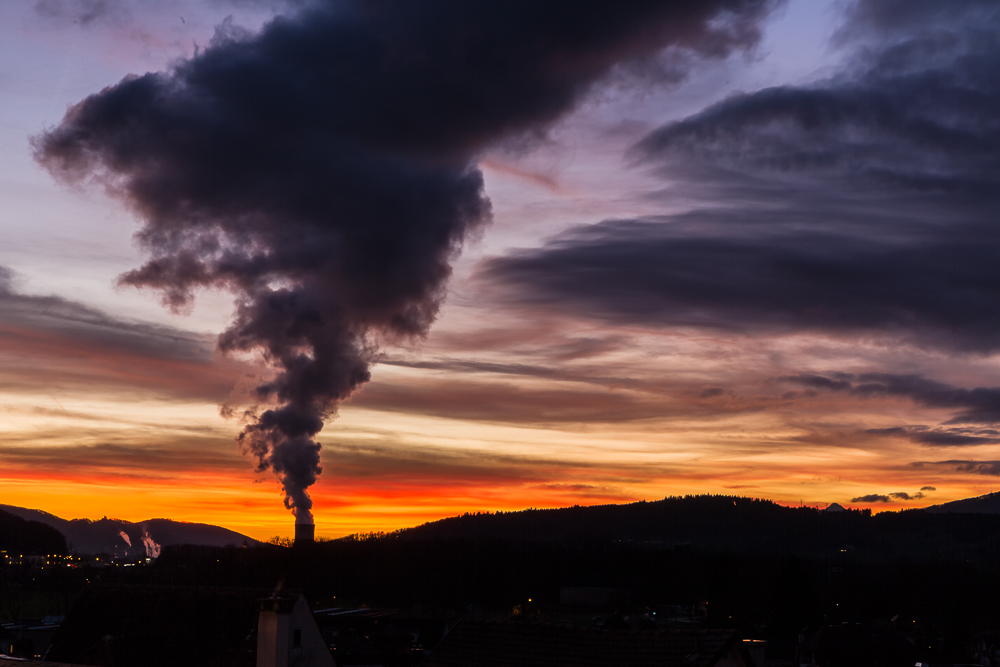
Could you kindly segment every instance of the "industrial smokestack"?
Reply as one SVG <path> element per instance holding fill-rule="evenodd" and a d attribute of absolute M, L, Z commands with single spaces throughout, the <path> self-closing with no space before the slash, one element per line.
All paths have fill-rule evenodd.
<path fill-rule="evenodd" d="M 294 544 L 297 546 L 314 543 L 315 537 L 315 525 L 311 523 L 295 523 L 295 533 Z"/>

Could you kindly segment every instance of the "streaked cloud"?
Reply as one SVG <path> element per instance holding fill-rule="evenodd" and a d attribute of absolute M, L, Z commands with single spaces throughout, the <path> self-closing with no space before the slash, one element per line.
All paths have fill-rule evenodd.
<path fill-rule="evenodd" d="M 849 337 L 870 336 L 951 350 L 986 353 L 998 350 L 1000 328 L 992 314 L 1000 277 L 995 259 L 1000 249 L 993 212 L 1000 203 L 996 182 L 1000 174 L 1000 132 L 987 110 L 1000 100 L 1000 84 L 992 74 L 1000 65 L 1000 47 L 993 38 L 1000 19 L 987 3 L 969 2 L 944 19 L 934 8 L 908 9 L 909 28 L 858 49 L 851 63 L 835 76 L 808 86 L 784 86 L 733 96 L 690 117 L 660 127 L 633 148 L 635 158 L 662 174 L 664 202 L 694 201 L 689 212 L 610 220 L 567 230 L 540 247 L 516 250 L 483 263 L 478 276 L 506 303 L 575 313 L 610 324 L 711 329 L 766 335 L 811 332 Z M 851 20 L 878 29 L 877 13 L 859 10 Z"/>
<path fill-rule="evenodd" d="M 0 380 L 0 391 L 51 391 L 66 387 L 93 392 L 140 392 L 177 397 L 181 399 L 198 398 L 223 401 L 229 398 L 240 376 L 255 369 L 222 358 L 216 353 L 214 337 L 174 328 L 115 317 L 85 305 L 56 296 L 28 295 L 16 291 L 14 274 L 0 266 L 0 307 L 4 314 L 0 327 L 0 358 L 4 359 L 5 372 Z"/>
<path fill-rule="evenodd" d="M 919 468 L 927 466 L 933 466 L 950 469 L 957 472 L 977 475 L 994 476 L 1000 476 L 1000 461 L 996 460 L 944 460 L 946 461 L 928 462 L 915 462 L 909 465 Z"/>

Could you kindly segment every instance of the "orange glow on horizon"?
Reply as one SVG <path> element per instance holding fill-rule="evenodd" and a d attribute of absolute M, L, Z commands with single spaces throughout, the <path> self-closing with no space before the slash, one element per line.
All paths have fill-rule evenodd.
<path fill-rule="evenodd" d="M 66 519 L 107 517 L 135 521 L 158 518 L 219 525 L 263 541 L 273 536 L 292 537 L 294 518 L 283 508 L 281 489 L 274 479 L 256 483 L 252 475 L 189 474 L 179 478 L 145 477 L 138 474 L 80 478 L 52 473 L 41 475 L 28 471 L 6 471 L 0 479 L 4 489 L 3 504 L 42 510 Z M 335 538 L 354 533 L 387 532 L 469 512 L 509 511 L 654 500 L 668 496 L 706 493 L 772 499 L 782 505 L 824 507 L 832 501 L 814 495 L 792 500 L 787 495 L 774 493 L 764 483 L 757 488 L 727 489 L 717 481 L 667 480 L 629 486 L 631 492 L 608 497 L 575 495 L 569 491 L 521 483 L 494 484 L 465 483 L 455 480 L 443 486 L 401 482 L 391 483 L 329 478 L 311 488 L 318 537 Z M 976 486 L 954 487 L 919 501 L 902 503 L 848 503 L 836 500 L 846 507 L 871 509 L 874 513 L 921 507 L 989 492 Z"/>

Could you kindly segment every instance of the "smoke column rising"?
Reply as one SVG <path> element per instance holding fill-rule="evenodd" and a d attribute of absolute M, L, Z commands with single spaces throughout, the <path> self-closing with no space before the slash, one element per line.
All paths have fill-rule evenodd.
<path fill-rule="evenodd" d="M 36 157 L 56 178 L 68 183 L 97 182 L 132 209 L 144 224 L 136 236 L 150 260 L 120 278 L 124 284 L 158 289 L 168 307 L 183 312 L 198 288 L 222 288 L 235 294 L 236 318 L 218 341 L 223 352 L 260 352 L 277 374 L 255 388 L 256 403 L 239 438 L 243 452 L 279 478 L 297 522 L 311 522 L 309 489 L 322 471 L 316 435 L 341 401 L 367 380 L 380 343 L 425 335 L 439 310 L 450 268 L 466 237 L 490 221 L 490 206 L 476 162 L 483 151 L 503 141 L 536 137 L 618 66 L 663 62 L 662 50 L 671 46 L 673 72 L 694 57 L 722 57 L 753 45 L 772 0 L 480 0 L 343 0 L 313 3 L 292 16 L 275 18 L 254 36 L 224 23 L 206 49 L 166 71 L 128 77 L 71 107 L 60 124 L 33 139 Z"/>
<path fill-rule="evenodd" d="M 146 555 L 149 558 L 155 559 L 159 557 L 161 552 L 161 545 L 155 542 L 145 527 L 143 527 L 142 541 L 145 549 Z"/>

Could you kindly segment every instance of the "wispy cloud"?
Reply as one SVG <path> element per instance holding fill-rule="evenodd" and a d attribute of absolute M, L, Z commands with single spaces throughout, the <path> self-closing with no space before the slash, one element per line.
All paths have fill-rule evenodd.
<path fill-rule="evenodd" d="M 690 117 L 655 130 L 634 148 L 634 158 L 661 171 L 670 198 L 701 201 L 686 213 L 613 220 L 569 230 L 538 248 L 517 250 L 485 262 L 478 273 L 484 283 L 497 286 L 499 298 L 524 307 L 567 311 L 608 323 L 660 327 L 685 327 L 772 335 L 802 332 L 908 341 L 945 350 L 987 352 L 999 349 L 1000 327 L 992 314 L 1000 279 L 994 212 L 1000 201 L 996 184 L 1000 169 L 1000 132 L 984 110 L 1000 98 L 1000 85 L 992 74 L 1000 64 L 1000 48 L 988 35 L 1000 19 L 982 3 L 962 3 L 948 17 L 923 4 L 907 10 L 907 29 L 889 28 L 862 12 L 851 18 L 882 36 L 858 49 L 850 66 L 830 79 L 808 86 L 784 86 L 732 97 Z"/>
<path fill-rule="evenodd" d="M 27 295 L 15 290 L 13 272 L 0 266 L 0 306 L 5 314 L 0 329 L 0 354 L 5 360 L 0 388 L 9 391 L 48 391 L 60 387 L 88 388 L 88 392 L 135 391 L 185 398 L 225 400 L 233 389 L 240 365 L 221 358 L 216 352 L 213 337 L 170 327 L 122 319 L 82 304 L 56 296 Z"/>
<path fill-rule="evenodd" d="M 920 461 L 909 464 L 918 468 L 928 466 L 932 466 L 949 469 L 962 473 L 989 476 L 1000 476 L 1000 461 L 994 460 L 947 460 L 935 462 Z M 934 487 L 926 487 L 930 489 L 934 489 Z"/>

